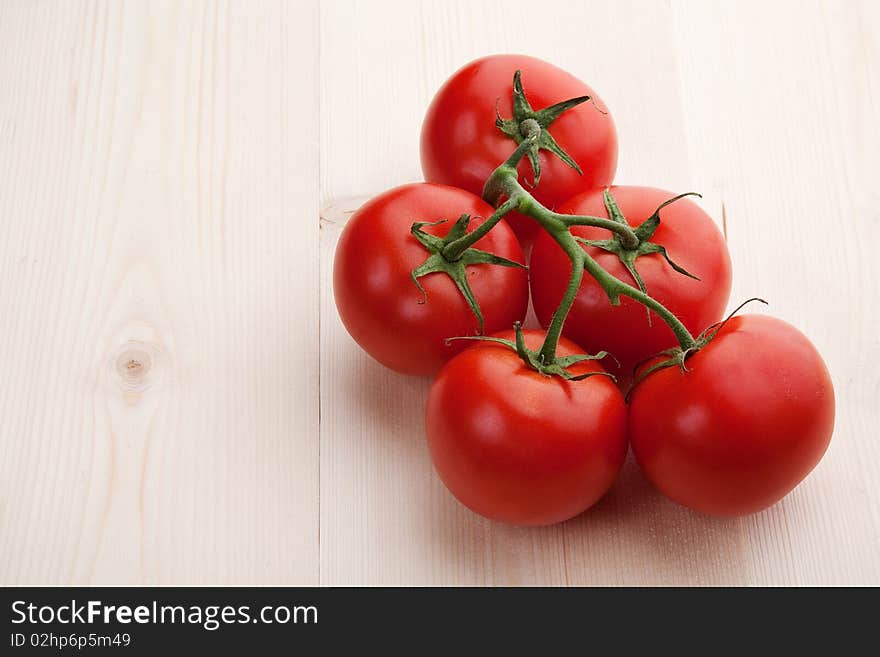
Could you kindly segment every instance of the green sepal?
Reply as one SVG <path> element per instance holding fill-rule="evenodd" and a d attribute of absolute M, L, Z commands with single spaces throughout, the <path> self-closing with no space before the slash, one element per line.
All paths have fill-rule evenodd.
<path fill-rule="evenodd" d="M 677 200 L 690 195 L 700 195 L 690 192 L 675 197 L 664 202 L 643 222 L 633 231 L 640 243 L 634 248 L 627 248 L 621 236 L 615 233 L 610 239 L 600 240 L 590 240 L 574 237 L 579 243 L 598 248 L 616 255 L 631 276 L 640 291 L 647 293 L 646 286 L 636 266 L 637 258 L 650 254 L 659 253 L 675 271 L 696 280 L 701 280 L 680 266 L 672 260 L 664 246 L 649 241 L 656 231 L 660 223 L 660 210 Z M 609 190 L 607 188 L 604 192 L 604 202 L 609 218 L 618 223 L 626 224 L 626 220 Z M 611 291 L 605 289 L 613 306 L 619 304 L 619 296 Z M 646 308 L 649 325 L 651 324 L 651 311 Z"/>
<path fill-rule="evenodd" d="M 650 239 L 653 235 L 660 223 L 660 210 L 680 199 L 689 196 L 695 196 L 702 198 L 701 194 L 694 192 L 688 192 L 676 196 L 665 201 L 658 206 L 649 218 L 644 221 L 639 227 L 635 229 L 635 233 L 640 240 L 646 239 Z M 606 188 L 606 195 L 610 196 L 609 192 Z"/>
<path fill-rule="evenodd" d="M 496 106 L 496 126 L 519 145 L 525 139 L 528 133 L 523 131 L 523 122 L 530 119 L 534 120 L 541 129 L 538 138 L 526 154 L 532 167 L 534 175 L 533 186 L 537 186 L 541 176 L 541 168 L 539 154 L 540 150 L 547 150 L 581 175 L 582 171 L 576 162 L 555 140 L 547 128 L 564 112 L 592 98 L 588 95 L 566 100 L 540 110 L 534 110 L 526 97 L 521 80 L 521 71 L 517 70 L 514 75 L 513 84 L 513 117 L 509 119 L 502 118 Z"/>
<path fill-rule="evenodd" d="M 482 336 L 469 336 L 455 337 L 447 339 L 447 343 L 457 340 L 474 340 L 487 341 L 501 344 L 514 351 L 527 366 L 547 377 L 556 376 L 569 381 L 579 381 L 595 375 L 607 376 L 616 382 L 616 378 L 613 374 L 604 371 L 592 372 L 576 375 L 567 370 L 573 365 L 589 360 L 599 360 L 609 357 L 619 364 L 616 358 L 606 351 L 601 351 L 596 354 L 580 354 L 556 358 L 553 363 L 545 363 L 539 350 L 530 350 L 526 346 L 521 323 L 517 322 L 514 326 L 515 334 L 515 342 L 503 338 Z"/>
<path fill-rule="evenodd" d="M 621 224 L 627 224 L 626 220 L 615 200 L 611 194 L 609 189 L 607 187 L 603 193 L 603 201 L 610 219 Z"/>
<path fill-rule="evenodd" d="M 415 222 L 411 227 L 411 233 L 430 254 L 426 260 L 411 272 L 412 281 L 422 295 L 419 303 L 424 304 L 427 300 L 427 295 L 419 279 L 431 273 L 444 273 L 451 278 L 476 317 L 479 325 L 479 332 L 483 333 L 484 321 L 480 307 L 467 279 L 467 265 L 489 264 L 510 267 L 526 268 L 524 264 L 471 247 L 465 250 L 458 259 L 452 261 L 443 256 L 443 251 L 446 246 L 465 235 L 470 221 L 470 215 L 462 214 L 444 237 L 429 234 L 421 229 L 425 226 L 435 226 L 446 222 L 446 220 L 431 222 Z"/>
<path fill-rule="evenodd" d="M 744 306 L 753 301 L 758 301 L 766 305 L 766 301 L 760 298 L 754 297 L 743 302 L 723 320 L 710 325 L 697 336 L 693 345 L 686 349 L 678 346 L 664 350 L 637 363 L 633 368 L 634 380 L 625 397 L 627 403 L 633 391 L 638 385 L 654 372 L 677 365 L 682 373 L 690 372 L 686 365 L 686 360 L 705 347 L 714 338 L 727 322 L 739 312 Z M 663 356 L 667 357 L 643 370 L 639 370 L 646 362 Z"/>

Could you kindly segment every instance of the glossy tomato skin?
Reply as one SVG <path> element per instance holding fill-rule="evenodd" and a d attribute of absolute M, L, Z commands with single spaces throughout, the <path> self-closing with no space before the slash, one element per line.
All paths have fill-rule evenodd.
<path fill-rule="evenodd" d="M 731 262 L 724 238 L 710 217 L 694 203 L 684 197 L 660 211 L 661 221 L 651 240 L 664 246 L 674 262 L 701 279 L 695 280 L 674 271 L 660 254 L 645 255 L 636 259 L 636 267 L 645 282 L 648 293 L 675 314 L 694 335 L 722 317 L 728 302 L 731 285 Z M 565 335 L 591 352 L 607 349 L 622 363 L 619 368 L 609 362 L 608 369 L 618 376 L 624 388 L 628 383 L 633 367 L 642 360 L 677 344 L 673 332 L 653 313 L 650 326 L 644 306 L 622 295 L 620 306 L 612 306 L 603 289 L 587 273 L 563 329 Z M 549 324 L 567 285 L 571 272 L 570 260 L 548 234 L 541 234 L 535 242 L 530 261 L 531 292 L 536 315 L 543 327 Z M 649 217 L 661 203 L 673 197 L 675 193 L 648 187 L 614 186 L 611 192 L 628 222 L 634 227 Z M 563 204 L 560 210 L 564 213 L 607 217 L 601 189 L 578 195 Z M 604 268 L 621 280 L 635 287 L 635 282 L 616 255 L 594 247 L 585 250 Z M 576 236 L 594 240 L 609 239 L 608 231 L 591 227 L 574 227 L 571 232 Z"/>
<path fill-rule="evenodd" d="M 446 338 L 479 333 L 478 320 L 449 276 L 438 272 L 420 278 L 426 293 L 426 303 L 411 279 L 411 272 L 430 255 L 409 231 L 415 221 L 448 220 L 444 225 L 423 227 L 426 232 L 443 237 L 461 213 L 471 214 L 470 232 L 492 213 L 492 208 L 473 194 L 453 187 L 417 182 L 392 189 L 369 201 L 349 219 L 339 239 L 334 260 L 334 295 L 339 315 L 350 334 L 363 349 L 382 364 L 401 373 L 417 375 L 432 375 L 443 363 L 465 347 L 466 341 L 445 345 Z M 524 317 L 528 301 L 527 273 L 524 269 L 491 265 L 468 266 L 468 280 L 481 308 L 487 333 L 509 327 Z M 524 262 L 521 249 L 511 229 L 502 221 L 474 246 L 517 262 Z"/>
<path fill-rule="evenodd" d="M 516 525 L 537 526 L 561 522 L 583 512 L 601 498 L 614 482 L 626 455 L 626 409 L 621 393 L 608 377 L 596 376 L 575 382 L 544 376 L 526 367 L 513 351 L 499 344 L 477 343 L 443 366 L 431 389 L 427 407 L 426 424 L 429 448 L 436 469 L 444 483 L 460 502 L 482 516 Z M 563 338 L 559 346 L 559 355 L 583 353 L 578 346 Z M 530 348 L 537 348 L 543 339 L 543 331 L 526 331 L 526 341 Z M 576 373 L 602 370 L 594 361 L 574 366 Z M 513 332 L 498 334 L 513 340 Z"/>
<path fill-rule="evenodd" d="M 566 199 L 583 190 L 612 184 L 617 164 L 617 136 L 613 120 L 604 103 L 591 88 L 570 74 L 542 60 L 522 55 L 494 55 L 471 62 L 455 73 L 437 93 L 430 106 L 422 126 L 421 141 L 421 162 L 426 180 L 456 186 L 480 195 L 488 177 L 516 148 L 515 142 L 496 127 L 496 99 L 502 118 L 512 118 L 512 80 L 516 70 L 522 70 L 522 81 L 526 96 L 535 111 L 559 102 L 584 95 L 590 95 L 596 103 L 586 102 L 567 111 L 553 122 L 549 129 L 556 141 L 580 166 L 583 176 L 544 149 L 540 153 L 542 175 L 538 186 L 531 191 L 540 202 L 553 209 Z M 538 225 L 530 218 L 511 212 L 508 222 L 523 242 L 530 242 L 539 231 Z M 525 158 L 519 168 L 520 180 L 530 182 L 534 179 L 531 167 Z"/>
<path fill-rule="evenodd" d="M 759 512 L 775 503 L 792 490 L 819 463 L 831 439 L 835 414 L 834 391 L 825 363 L 810 341 L 794 327 L 780 320 L 763 315 L 745 315 L 732 318 L 708 345 L 687 361 L 688 372 L 683 373 L 676 367 L 656 371 L 635 387 L 629 404 L 629 434 L 634 453 L 646 477 L 669 498 L 698 512 L 729 517 Z"/>

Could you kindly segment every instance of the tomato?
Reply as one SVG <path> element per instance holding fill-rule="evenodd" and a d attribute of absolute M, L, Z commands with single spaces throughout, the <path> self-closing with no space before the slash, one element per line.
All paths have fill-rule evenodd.
<path fill-rule="evenodd" d="M 609 377 L 598 375 L 574 382 L 544 375 L 526 366 L 514 351 L 498 343 L 478 342 L 443 366 L 431 388 L 427 405 L 426 426 L 431 457 L 441 479 L 460 502 L 482 516 L 518 525 L 545 525 L 560 522 L 583 512 L 601 498 L 613 483 L 626 455 L 626 408 L 622 395 Z M 526 346 L 537 350 L 545 334 L 533 329 L 525 332 Z M 563 338 L 557 351 L 560 356 L 584 353 L 578 346 Z M 602 369 L 594 360 L 572 366 L 569 371 L 578 374 Z M 498 335 L 513 341 L 513 331 Z"/>
<path fill-rule="evenodd" d="M 429 375 L 466 346 L 464 341 L 445 345 L 446 338 L 479 333 L 479 321 L 451 278 L 443 273 L 431 273 L 420 279 L 425 291 L 424 297 L 411 278 L 411 272 L 428 258 L 429 253 L 409 231 L 413 223 L 447 219 L 446 223 L 422 228 L 429 234 L 444 236 L 462 213 L 471 215 L 470 232 L 492 214 L 493 208 L 467 191 L 442 185 L 417 183 L 392 189 L 369 201 L 350 217 L 339 239 L 334 262 L 334 292 L 337 309 L 345 327 L 358 344 L 374 358 L 387 367 L 406 374 Z M 493 332 L 510 327 L 525 316 L 528 300 L 527 274 L 525 269 L 486 264 L 467 266 L 467 278 L 484 317 L 484 331 Z M 502 220 L 473 247 L 520 263 L 524 262 L 522 252 L 512 230 Z"/>
<path fill-rule="evenodd" d="M 781 320 L 761 315 L 745 315 L 732 318 L 705 347 L 686 361 L 687 373 L 675 366 L 653 372 L 633 389 L 629 411 L 629 434 L 634 453 L 646 477 L 669 498 L 699 512 L 721 516 L 738 516 L 763 510 L 789 493 L 820 461 L 831 439 L 835 410 L 833 386 L 823 360 L 809 340 L 795 328 Z"/>
<path fill-rule="evenodd" d="M 684 197 L 660 210 L 660 224 L 650 241 L 665 246 L 670 259 L 701 280 L 695 280 L 675 271 L 659 253 L 639 256 L 634 266 L 643 279 L 648 294 L 672 311 L 694 335 L 722 317 L 728 301 L 731 284 L 731 264 L 724 238 L 710 217 L 693 202 Z M 607 350 L 621 362 L 619 369 L 609 363 L 607 368 L 621 378 L 621 385 L 626 385 L 635 364 L 677 343 L 673 333 L 659 317 L 652 313 L 650 325 L 644 305 L 622 295 L 620 306 L 612 306 L 604 290 L 587 273 L 564 325 L 562 333 L 590 351 Z M 548 234 L 541 234 L 535 243 L 530 260 L 531 293 L 536 314 L 542 326 L 548 326 L 568 284 L 571 272 L 570 259 Z M 609 189 L 628 223 L 634 227 L 652 215 L 658 206 L 675 195 L 669 192 L 647 187 L 617 186 Z M 562 213 L 608 217 L 601 189 L 577 195 L 559 208 Z M 616 254 L 590 246 L 585 249 L 600 265 L 620 280 L 635 286 L 635 281 Z M 572 232 L 575 236 L 593 240 L 608 239 L 609 231 L 592 227 L 573 227 Z"/>
<path fill-rule="evenodd" d="M 548 150 L 540 150 L 539 157 L 542 173 L 537 187 L 531 191 L 540 202 L 552 209 L 566 199 L 583 190 L 611 184 L 617 165 L 617 137 L 613 120 L 605 105 L 592 89 L 570 74 L 542 60 L 520 55 L 494 55 L 471 62 L 455 73 L 436 94 L 424 120 L 421 135 L 421 161 L 426 180 L 456 186 L 480 195 L 488 176 L 512 154 L 517 144 L 496 126 L 496 107 L 505 120 L 513 116 L 512 97 L 514 72 L 521 69 L 524 94 L 535 111 L 578 96 L 589 95 L 594 100 L 569 109 L 550 124 L 548 130 L 557 143 L 581 168 L 583 176 Z M 531 241 L 540 229 L 532 219 L 511 212 L 508 221 L 522 241 Z M 521 181 L 531 182 L 535 177 L 527 157 L 519 167 Z"/>

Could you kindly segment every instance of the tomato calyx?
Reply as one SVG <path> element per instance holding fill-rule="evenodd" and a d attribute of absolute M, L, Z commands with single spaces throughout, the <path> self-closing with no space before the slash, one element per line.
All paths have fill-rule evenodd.
<path fill-rule="evenodd" d="M 427 294 L 419 280 L 423 276 L 434 273 L 444 273 L 451 278 L 476 317 L 479 324 L 479 332 L 483 333 L 484 321 L 480 307 L 467 279 L 467 265 L 488 264 L 510 267 L 527 268 L 524 264 L 484 251 L 471 247 L 464 250 L 453 259 L 445 256 L 443 251 L 448 245 L 465 236 L 471 219 L 468 214 L 462 214 L 444 238 L 423 231 L 423 226 L 435 226 L 445 223 L 446 219 L 433 222 L 415 222 L 411 228 L 411 233 L 430 254 L 426 260 L 411 272 L 411 279 L 421 294 L 420 304 L 427 303 Z"/>
<path fill-rule="evenodd" d="M 601 351 L 595 354 L 579 354 L 554 358 L 547 360 L 541 350 L 531 350 L 526 345 L 521 322 L 516 322 L 513 327 L 515 332 L 515 341 L 492 336 L 467 336 L 455 337 L 447 339 L 447 343 L 457 340 L 473 340 L 493 342 L 503 345 L 515 352 L 528 367 L 547 377 L 557 376 L 568 381 L 579 381 L 595 375 L 607 376 L 616 382 L 616 377 L 611 373 L 604 371 L 595 371 L 577 375 L 567 370 L 575 364 L 589 360 L 599 360 L 609 357 L 617 362 L 613 355 L 606 351 Z"/>
<path fill-rule="evenodd" d="M 534 110 L 526 97 L 521 80 L 521 70 L 516 70 L 513 80 L 513 117 L 509 119 L 501 118 L 496 101 L 496 126 L 506 135 L 514 140 L 518 146 L 533 132 L 536 124 L 541 129 L 538 138 L 528 150 L 527 155 L 534 174 L 533 186 L 537 186 L 541 176 L 541 166 L 538 154 L 540 150 L 547 150 L 573 169 L 579 174 L 583 173 L 579 166 L 554 139 L 547 129 L 562 113 L 584 102 L 593 100 L 587 95 L 563 101 L 539 110 Z"/>
<path fill-rule="evenodd" d="M 635 378 L 626 396 L 627 402 L 636 387 L 654 372 L 677 365 L 682 373 L 690 372 L 685 363 L 689 358 L 709 344 L 730 320 L 744 307 L 755 300 L 768 306 L 768 301 L 757 297 L 753 297 L 743 302 L 724 319 L 709 326 L 696 337 L 693 345 L 686 348 L 676 346 L 660 352 L 636 364 L 633 371 Z M 665 357 L 661 360 L 640 371 L 641 366 L 653 359 Z"/>
<path fill-rule="evenodd" d="M 539 125 L 532 124 L 528 135 L 509 158 L 492 173 L 484 186 L 483 199 L 494 205 L 503 197 L 508 197 L 497 209 L 495 214 L 472 233 L 467 236 L 468 240 L 478 237 L 477 233 L 488 230 L 504 213 L 514 209 L 535 219 L 551 236 L 568 256 L 572 264 L 572 271 L 568 286 L 549 326 L 542 351 L 542 362 L 549 363 L 554 362 L 556 346 L 565 320 L 576 298 L 584 272 L 588 273 L 605 292 L 611 305 L 620 305 L 620 296 L 628 296 L 658 315 L 670 328 L 683 349 L 694 347 L 695 339 L 684 324 L 670 311 L 643 290 L 632 286 L 608 272 L 596 261 L 571 232 L 573 226 L 590 226 L 602 228 L 622 237 L 622 245 L 635 248 L 642 242 L 624 218 L 614 202 L 616 220 L 583 215 L 566 215 L 557 213 L 543 206 L 519 183 L 516 167 L 542 133 Z M 666 204 L 662 204 L 645 223 L 643 234 L 647 242 L 659 224 L 659 211 Z"/>
<path fill-rule="evenodd" d="M 610 239 L 602 240 L 591 240 L 575 237 L 576 241 L 583 245 L 592 246 L 617 255 L 621 262 L 642 292 L 647 293 L 646 286 L 635 265 L 637 258 L 645 255 L 659 253 L 676 272 L 696 280 L 701 280 L 680 266 L 671 259 L 665 247 L 657 243 L 649 241 L 660 225 L 660 210 L 674 202 L 687 196 L 702 196 L 695 192 L 688 192 L 674 197 L 662 203 L 649 217 L 633 230 L 634 241 L 619 233 L 614 233 Z M 604 192 L 604 202 L 608 215 L 611 220 L 624 225 L 628 225 L 626 220 L 610 191 L 607 187 Z M 646 309 L 648 314 L 648 323 L 651 324 L 650 309 Z"/>

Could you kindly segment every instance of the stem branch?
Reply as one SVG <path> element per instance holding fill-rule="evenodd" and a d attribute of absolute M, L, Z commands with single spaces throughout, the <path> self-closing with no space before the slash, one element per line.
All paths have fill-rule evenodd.
<path fill-rule="evenodd" d="M 514 209 L 535 219 L 565 251 L 572 263 L 572 274 L 560 305 L 555 312 L 540 352 L 544 363 L 553 362 L 564 322 L 576 296 L 585 270 L 602 286 L 611 299 L 622 295 L 627 296 L 653 310 L 672 330 L 682 349 L 691 349 L 697 341 L 678 318 L 659 302 L 640 290 L 621 281 L 606 271 L 585 251 L 580 247 L 570 232 L 571 226 L 580 225 L 596 226 L 614 232 L 624 240 L 624 245 L 638 245 L 639 241 L 629 225 L 598 217 L 565 215 L 550 210 L 541 204 L 519 183 L 515 166 L 525 154 L 524 141 L 508 160 L 494 171 L 484 187 L 483 199 L 494 204 L 502 195 L 508 198 L 499 208 L 507 212 Z M 477 230 L 493 222 L 494 216 Z M 452 244 L 457 247 L 459 240 Z"/>
<path fill-rule="evenodd" d="M 585 267 L 584 262 L 585 252 L 579 247 L 568 231 L 552 235 L 564 250 L 571 260 L 572 266 L 572 272 L 563 297 L 553 316 L 540 351 L 540 358 L 545 363 L 553 363 L 556 358 L 556 351 L 565 320 L 573 304 L 582 281 Z"/>
<path fill-rule="evenodd" d="M 443 257 L 452 262 L 457 261 L 466 250 L 472 246 L 490 231 L 506 214 L 517 206 L 518 200 L 513 196 L 499 206 L 491 216 L 473 231 L 446 245 L 442 251 Z"/>
<path fill-rule="evenodd" d="M 627 224 L 604 218 L 598 217 L 579 215 L 563 215 L 552 211 L 546 210 L 550 215 L 562 221 L 568 226 L 592 226 L 606 229 L 618 235 L 622 238 L 624 247 L 628 249 L 633 249 L 637 248 L 639 244 L 639 240 L 632 228 Z M 541 209 L 547 210 L 542 205 Z"/>
<path fill-rule="evenodd" d="M 675 315 L 659 302 L 640 290 L 621 281 L 602 268 L 590 255 L 583 251 L 583 266 L 598 283 L 608 292 L 629 297 L 644 305 L 655 312 L 672 330 L 682 349 L 686 350 L 695 346 L 696 340 L 684 325 Z"/>

